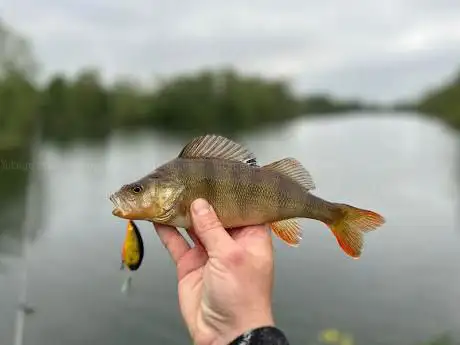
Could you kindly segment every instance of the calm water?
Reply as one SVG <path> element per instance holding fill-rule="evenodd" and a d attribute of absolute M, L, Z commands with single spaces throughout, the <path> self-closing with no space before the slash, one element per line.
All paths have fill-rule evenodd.
<path fill-rule="evenodd" d="M 305 235 L 301 247 L 293 250 L 275 239 L 276 255 L 275 314 L 278 324 L 288 335 L 292 344 L 314 344 L 319 331 L 331 327 L 353 334 L 357 344 L 410 344 L 427 339 L 443 331 L 458 331 L 460 327 L 460 233 L 458 225 L 458 185 L 460 181 L 460 155 L 457 136 L 440 125 L 421 118 L 401 115 L 397 117 L 357 117 L 321 120 L 301 120 L 277 129 L 244 136 L 240 139 L 258 156 L 260 162 L 267 162 L 287 156 L 296 157 L 310 170 L 318 187 L 316 193 L 325 198 L 377 210 L 386 216 L 389 223 L 379 231 L 366 236 L 365 251 L 361 260 L 350 260 L 342 254 L 330 232 L 321 224 L 314 221 L 304 221 Z M 176 280 L 173 265 L 149 224 L 139 223 L 145 242 L 146 254 L 143 266 L 134 276 L 132 294 L 127 297 L 119 291 L 126 274 L 119 270 L 120 247 L 124 236 L 125 223 L 111 215 L 111 205 L 106 196 L 122 184 L 141 176 L 177 154 L 184 143 L 155 133 L 142 133 L 135 135 L 113 137 L 107 144 L 95 147 L 78 145 L 65 149 L 46 146 L 40 148 L 33 165 L 18 170 L 30 172 L 29 177 L 33 182 L 31 205 L 34 212 L 26 214 L 37 238 L 30 249 L 28 299 L 37 310 L 25 320 L 25 345 L 76 344 L 190 344 L 179 313 L 176 298 Z M 0 292 L 0 344 L 11 344 L 14 335 L 15 307 L 18 292 L 21 262 L 14 255 L 20 241 L 9 236 L 0 236 Z M 18 197 L 2 204 L 2 233 L 19 233 L 26 199 Z M 13 186 L 13 195 L 22 191 L 22 186 Z"/>

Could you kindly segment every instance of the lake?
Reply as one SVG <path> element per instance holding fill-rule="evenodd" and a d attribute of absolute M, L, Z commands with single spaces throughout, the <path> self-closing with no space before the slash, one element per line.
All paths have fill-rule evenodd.
<path fill-rule="evenodd" d="M 388 219 L 385 226 L 365 236 L 365 248 L 361 260 L 351 260 L 342 253 L 330 231 L 321 223 L 310 220 L 303 220 L 304 237 L 300 247 L 290 248 L 275 238 L 276 259 L 275 270 L 274 312 L 278 326 L 285 331 L 292 344 L 317 344 L 318 333 L 331 327 L 353 335 L 356 344 L 378 344 L 407 345 L 426 340 L 445 331 L 458 332 L 460 328 L 460 241 L 459 219 L 460 149 L 458 134 L 439 123 L 413 114 L 369 114 L 318 119 L 301 119 L 276 128 L 242 135 L 239 140 L 255 153 L 262 164 L 288 156 L 298 158 L 311 173 L 317 186 L 316 194 L 324 198 L 378 211 Z M 27 166 L 3 160 L 2 169 L 10 174 L 27 174 L 31 187 L 25 191 L 23 182 L 2 181 L 13 196 L 2 203 L 2 223 L 0 245 L 3 250 L 0 262 L 0 344 L 12 344 L 15 332 L 15 307 L 21 286 L 22 262 L 18 253 L 23 229 L 35 238 L 29 250 L 27 297 L 36 312 L 25 317 L 24 345 L 79 344 L 186 344 L 190 342 L 178 310 L 174 266 L 149 222 L 138 222 L 145 244 L 144 264 L 133 276 L 131 293 L 125 296 L 120 290 L 127 273 L 120 270 L 120 251 L 125 232 L 125 222 L 111 215 L 112 205 L 106 196 L 121 185 L 145 174 L 178 154 L 185 142 L 159 133 L 116 134 L 103 144 L 77 144 L 64 148 L 47 145 L 36 146 L 36 158 Z"/>

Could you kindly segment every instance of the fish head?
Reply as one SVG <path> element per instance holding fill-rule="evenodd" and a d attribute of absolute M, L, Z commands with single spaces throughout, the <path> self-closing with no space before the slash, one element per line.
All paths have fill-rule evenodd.
<path fill-rule="evenodd" d="M 133 220 L 145 220 L 163 222 L 169 217 L 171 217 L 180 196 L 185 187 L 181 184 L 167 179 L 154 176 L 148 176 L 134 182 L 124 185 L 109 197 L 114 206 L 112 214 L 121 218 Z"/>

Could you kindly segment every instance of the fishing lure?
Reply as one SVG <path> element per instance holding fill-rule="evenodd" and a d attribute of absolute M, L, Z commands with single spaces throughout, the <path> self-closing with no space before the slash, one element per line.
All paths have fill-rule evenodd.
<path fill-rule="evenodd" d="M 122 287 L 122 292 L 127 293 L 131 286 L 132 276 L 132 272 L 138 270 L 142 263 L 144 255 L 144 246 L 142 238 L 139 230 L 136 224 L 130 219 L 127 224 L 126 233 L 122 248 L 121 255 L 121 265 L 120 269 L 122 270 L 126 268 L 128 269 L 128 275 Z"/>

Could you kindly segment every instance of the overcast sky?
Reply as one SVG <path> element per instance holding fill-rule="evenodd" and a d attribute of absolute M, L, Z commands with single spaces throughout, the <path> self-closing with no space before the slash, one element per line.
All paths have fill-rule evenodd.
<path fill-rule="evenodd" d="M 233 65 L 241 71 L 261 73 L 267 76 L 281 76 L 289 78 L 297 91 L 328 90 L 340 96 L 386 100 L 412 96 L 432 85 L 436 85 L 460 68 L 460 0 L 290 0 L 189 0 L 0 0 L 0 15 L 10 24 L 30 37 L 35 47 L 36 53 L 48 72 L 57 70 L 72 73 L 83 66 L 93 65 L 100 68 L 104 76 L 111 78 L 118 74 L 133 74 L 148 81 L 159 75 L 164 76 L 207 66 Z"/>

